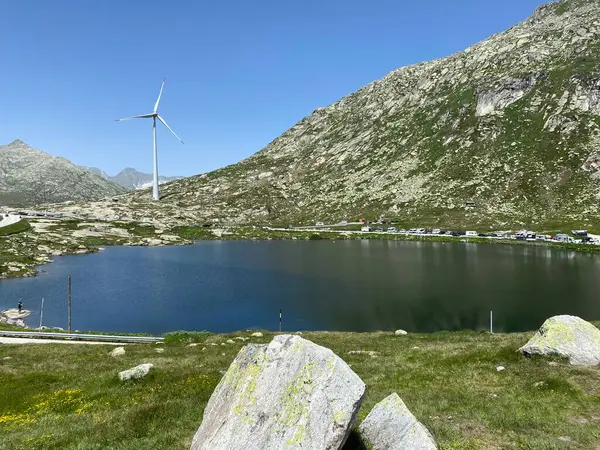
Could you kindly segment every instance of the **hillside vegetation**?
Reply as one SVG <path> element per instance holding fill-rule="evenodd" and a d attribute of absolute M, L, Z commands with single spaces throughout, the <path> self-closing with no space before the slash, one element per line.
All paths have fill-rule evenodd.
<path fill-rule="evenodd" d="M 564 0 L 539 7 L 529 19 L 472 47 L 443 59 L 401 68 L 327 107 L 315 110 L 252 157 L 217 171 L 176 181 L 164 187 L 160 204 L 151 203 L 149 191 L 142 191 L 118 201 L 69 207 L 64 210 L 92 217 L 107 215 L 131 216 L 135 221 L 145 217 L 186 222 L 217 220 L 233 223 L 304 223 L 345 219 L 389 217 L 423 226 L 459 227 L 464 226 L 553 228 L 568 223 L 598 227 L 600 196 L 600 0 Z"/>

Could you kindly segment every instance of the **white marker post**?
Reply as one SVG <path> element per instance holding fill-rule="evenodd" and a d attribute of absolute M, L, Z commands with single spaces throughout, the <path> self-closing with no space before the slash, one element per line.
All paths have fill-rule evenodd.
<path fill-rule="evenodd" d="M 41 332 L 42 329 L 43 317 L 43 310 L 44 302 L 44 298 L 42 298 L 41 301 L 41 305 L 40 320 L 40 324 L 39 328 Z"/>
<path fill-rule="evenodd" d="M 282 309 L 280 309 L 279 316 L 279 332 L 283 331 L 282 330 Z"/>
<path fill-rule="evenodd" d="M 490 311 L 490 333 L 493 334 L 493 311 Z"/>

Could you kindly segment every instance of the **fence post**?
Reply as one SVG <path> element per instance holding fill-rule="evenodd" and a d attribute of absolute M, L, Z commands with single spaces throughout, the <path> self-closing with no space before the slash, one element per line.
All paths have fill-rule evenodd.
<path fill-rule="evenodd" d="M 68 275 L 68 331 L 71 332 L 71 275 Z"/>
<path fill-rule="evenodd" d="M 280 309 L 279 314 L 279 332 L 283 331 L 282 330 L 282 309 Z"/>
<path fill-rule="evenodd" d="M 491 309 L 490 314 L 490 333 L 493 334 L 493 312 Z"/>

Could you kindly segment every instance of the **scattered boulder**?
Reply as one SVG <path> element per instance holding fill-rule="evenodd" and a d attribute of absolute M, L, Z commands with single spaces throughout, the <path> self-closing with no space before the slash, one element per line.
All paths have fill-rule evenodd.
<path fill-rule="evenodd" d="M 396 330 L 394 334 L 397 336 L 403 336 L 408 334 L 405 330 L 399 329 L 397 330 Z"/>
<path fill-rule="evenodd" d="M 534 355 L 567 357 L 572 365 L 594 366 L 600 363 L 600 330 L 590 323 L 576 316 L 561 315 L 552 317 L 546 320 L 538 331 L 519 351 L 528 356 Z"/>
<path fill-rule="evenodd" d="M 213 393 L 204 411 L 203 421 L 195 435 L 191 446 L 192 450 L 222 450 L 245 449 L 278 450 L 284 448 L 324 450 L 341 448 L 350 433 L 366 391 L 366 386 L 347 364 L 330 350 L 295 335 L 278 335 L 268 345 L 249 344 L 242 348 Z"/>
<path fill-rule="evenodd" d="M 187 346 L 190 347 L 195 347 L 199 345 L 198 343 L 191 343 Z"/>
<path fill-rule="evenodd" d="M 125 348 L 123 347 L 117 347 L 109 353 L 110 356 L 115 357 L 121 356 L 125 354 Z"/>
<path fill-rule="evenodd" d="M 437 445 L 433 437 L 427 428 L 417 420 L 397 394 L 393 393 L 375 406 L 361 424 L 359 428 L 361 435 L 373 450 L 430 450 L 437 449 Z"/>
<path fill-rule="evenodd" d="M 146 363 L 137 366 L 133 368 L 123 371 L 118 374 L 121 381 L 125 381 L 133 379 L 140 379 L 146 376 L 154 365 L 150 363 Z"/>
<path fill-rule="evenodd" d="M 164 352 L 164 348 L 162 348 L 158 347 L 160 348 L 155 348 L 155 352 L 158 353 L 162 353 Z"/>
<path fill-rule="evenodd" d="M 235 341 L 231 340 L 233 339 L 229 339 L 225 342 L 228 344 L 235 344 Z"/>
<path fill-rule="evenodd" d="M 259 332 L 255 332 L 250 335 L 253 337 L 263 337 L 263 333 Z"/>
<path fill-rule="evenodd" d="M 505 370 L 505 367 L 500 365 L 501 366 L 497 366 L 496 369 L 499 373 L 500 372 Z"/>

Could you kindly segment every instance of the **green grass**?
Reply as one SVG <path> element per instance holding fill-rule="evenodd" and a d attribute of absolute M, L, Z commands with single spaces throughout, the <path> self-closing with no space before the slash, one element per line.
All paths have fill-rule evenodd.
<path fill-rule="evenodd" d="M 560 360 L 556 366 L 548 364 L 549 359 L 521 357 L 515 350 L 527 341 L 531 333 L 493 335 L 475 332 L 443 332 L 427 335 L 417 334 L 401 337 L 386 333 L 305 333 L 303 337 L 330 348 L 345 360 L 367 385 L 367 396 L 359 414 L 359 422 L 365 418 L 373 405 L 395 390 L 415 415 L 432 431 L 442 449 L 593 449 L 600 445 L 600 393 L 598 368 L 575 368 Z M 205 405 L 221 377 L 243 344 L 220 344 L 237 335 L 250 336 L 248 332 L 223 335 L 178 332 L 168 335 L 164 353 L 157 353 L 155 344 L 126 345 L 126 356 L 117 359 L 107 356 L 112 347 L 84 345 L 0 345 L 0 432 L 3 449 L 140 449 L 144 448 L 187 449 L 200 422 Z M 117 372 L 145 362 L 156 364 L 150 375 L 136 382 L 120 383 L 117 378 Z M 373 350 L 381 353 L 377 358 L 361 355 L 348 355 L 349 350 Z M 266 332 L 263 338 L 252 338 L 247 342 L 268 343 L 273 335 Z M 346 449 L 362 447 L 356 436 Z M 498 364 L 507 367 L 503 373 L 495 371 Z M 188 347 L 190 341 L 198 342 L 198 346 Z"/>
<path fill-rule="evenodd" d="M 19 222 L 0 228 L 0 236 L 7 236 L 27 231 L 32 227 L 27 220 L 21 219 Z"/>

